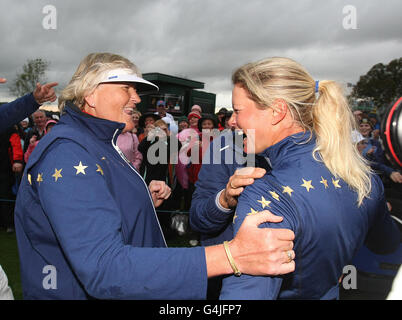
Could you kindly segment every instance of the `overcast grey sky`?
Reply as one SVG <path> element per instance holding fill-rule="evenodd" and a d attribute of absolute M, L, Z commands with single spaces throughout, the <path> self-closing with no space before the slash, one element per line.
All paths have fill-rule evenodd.
<path fill-rule="evenodd" d="M 247 0 L 134 0 L 130 1 L 82 0 L 0 0 L 0 76 L 6 77 L 10 83 L 27 59 L 42 58 L 51 62 L 47 75 L 48 81 L 58 81 L 60 90 L 70 79 L 81 59 L 91 52 L 113 52 L 125 56 L 134 62 L 143 73 L 159 72 L 184 77 L 205 83 L 205 91 L 217 93 L 217 107 L 231 107 L 231 74 L 234 69 L 248 62 L 272 56 L 283 56 L 292 58 L 304 65 L 316 79 L 329 79 L 354 83 L 376 63 L 386 63 L 402 56 L 402 0 Z M 56 30 L 43 28 L 43 21 L 48 15 L 42 11 L 46 5 L 53 5 L 57 12 Z M 349 11 L 345 13 L 343 8 L 351 4 L 356 10 L 356 29 L 344 29 L 344 21 L 351 23 Z M 6 84 L 0 86 L 0 100 L 9 94 Z"/>

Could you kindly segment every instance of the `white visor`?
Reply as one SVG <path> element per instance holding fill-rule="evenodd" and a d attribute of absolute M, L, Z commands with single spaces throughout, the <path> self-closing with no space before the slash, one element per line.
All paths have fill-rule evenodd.
<path fill-rule="evenodd" d="M 158 86 L 136 75 L 133 71 L 129 69 L 119 68 L 120 69 L 115 69 L 108 71 L 105 78 L 100 83 L 123 82 L 132 82 L 137 84 L 137 92 L 141 95 L 157 91 L 159 90 Z"/>

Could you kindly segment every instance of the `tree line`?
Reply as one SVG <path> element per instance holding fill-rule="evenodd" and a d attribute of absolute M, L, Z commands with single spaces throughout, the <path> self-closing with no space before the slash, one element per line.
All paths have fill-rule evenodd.
<path fill-rule="evenodd" d="M 360 76 L 359 80 L 353 88 L 350 98 L 371 99 L 378 109 L 386 108 L 398 98 L 402 96 L 402 57 L 391 61 L 387 64 L 379 63 L 375 65 L 364 75 Z M 34 90 L 37 82 L 46 82 L 45 73 L 51 63 L 41 58 L 30 59 L 22 66 L 22 72 L 17 73 L 16 77 L 9 88 L 12 94 L 16 96 L 21 96 Z"/>

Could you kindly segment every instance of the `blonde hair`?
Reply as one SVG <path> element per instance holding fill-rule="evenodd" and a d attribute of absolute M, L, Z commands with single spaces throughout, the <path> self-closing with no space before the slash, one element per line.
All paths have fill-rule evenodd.
<path fill-rule="evenodd" d="M 316 146 L 313 152 L 314 160 L 322 161 L 333 175 L 342 179 L 358 194 L 358 206 L 362 204 L 364 198 L 369 197 L 371 190 L 371 170 L 366 161 L 359 153 L 356 147 L 352 142 L 352 132 L 356 127 L 356 123 L 340 85 L 333 81 L 320 81 L 318 88 L 319 97 L 316 97 L 316 82 L 300 64 L 288 58 L 269 58 L 242 66 L 233 73 L 232 80 L 233 84 L 238 84 L 248 91 L 250 99 L 256 102 L 260 108 L 271 108 L 275 100 L 280 99 L 286 102 L 295 122 L 307 132 L 314 133 L 316 137 Z"/>
<path fill-rule="evenodd" d="M 161 127 L 159 126 L 164 126 L 168 127 L 168 125 L 164 120 L 160 119 L 156 121 L 155 120 L 154 126 Z"/>
<path fill-rule="evenodd" d="M 106 73 L 112 69 L 121 68 L 129 69 L 141 78 L 141 74 L 136 66 L 129 60 L 119 55 L 110 53 L 91 53 L 82 60 L 69 83 L 63 90 L 58 100 L 59 102 L 59 110 L 62 112 L 67 101 L 72 101 L 77 106 L 82 109 L 84 105 L 84 98 L 94 90 L 102 79 L 104 79 Z"/>

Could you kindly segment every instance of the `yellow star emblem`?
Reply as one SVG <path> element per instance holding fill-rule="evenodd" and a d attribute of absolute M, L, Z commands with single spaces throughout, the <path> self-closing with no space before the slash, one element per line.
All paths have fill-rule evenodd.
<path fill-rule="evenodd" d="M 291 198 L 292 192 L 293 192 L 295 191 L 288 186 L 283 186 L 283 192 L 281 193 L 287 193 Z"/>
<path fill-rule="evenodd" d="M 235 223 L 235 219 L 238 218 L 238 217 L 235 212 L 235 215 L 233 217 L 233 225 Z"/>
<path fill-rule="evenodd" d="M 332 182 L 335 188 L 341 188 L 340 184 L 339 186 L 339 181 L 341 180 L 337 179 L 339 180 L 334 180 L 332 177 Z"/>
<path fill-rule="evenodd" d="M 31 176 L 32 175 L 28 173 L 27 178 L 30 185 L 32 185 Z"/>
<path fill-rule="evenodd" d="M 257 200 L 257 202 L 261 203 L 263 210 L 265 207 L 269 207 L 269 206 L 271 202 L 271 201 L 266 200 L 262 195 L 262 200 Z"/>
<path fill-rule="evenodd" d="M 58 170 L 55 168 L 55 171 L 53 175 L 51 176 L 55 178 L 55 182 L 57 182 L 58 179 L 62 177 L 61 173 L 62 169 Z"/>
<path fill-rule="evenodd" d="M 100 165 L 96 164 L 97 168 L 96 172 L 100 172 L 103 177 L 104 174 L 102 168 L 101 169 Z"/>
<path fill-rule="evenodd" d="M 303 184 L 301 186 L 305 187 L 308 193 L 311 190 L 309 189 L 314 189 L 314 187 L 312 185 L 312 180 L 307 181 L 303 179 L 301 180 L 303 180 Z"/>
<path fill-rule="evenodd" d="M 328 187 L 328 183 L 326 179 L 324 179 L 321 175 L 321 179 L 320 183 L 322 183 L 325 187 L 326 190 Z"/>
<path fill-rule="evenodd" d="M 258 211 L 257 211 L 252 208 L 251 207 L 251 212 L 246 215 L 254 215 L 258 213 Z"/>
<path fill-rule="evenodd" d="M 36 180 L 39 184 L 39 186 L 42 181 L 43 183 L 43 173 L 38 173 L 37 180 Z"/>
<path fill-rule="evenodd" d="M 276 192 L 270 191 L 269 192 L 274 199 L 278 201 L 280 201 L 279 196 Z"/>
<path fill-rule="evenodd" d="M 81 164 L 83 163 L 80 161 L 78 166 L 74 166 L 74 167 L 77 171 L 76 170 L 76 174 L 77 176 L 80 172 L 81 173 L 85 175 L 85 169 L 89 166 L 85 166 Z"/>

